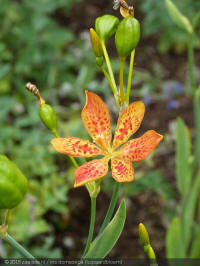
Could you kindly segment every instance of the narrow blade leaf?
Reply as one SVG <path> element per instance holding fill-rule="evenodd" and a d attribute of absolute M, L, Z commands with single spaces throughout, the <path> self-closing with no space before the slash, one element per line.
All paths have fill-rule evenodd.
<path fill-rule="evenodd" d="M 190 193 L 190 197 L 186 197 L 186 198 L 183 210 L 182 209 L 183 223 L 183 229 L 184 243 L 187 249 L 189 246 L 190 242 L 192 238 L 193 228 L 194 222 L 195 210 L 197 206 L 197 200 L 199 195 L 200 185 L 200 171 L 196 176 L 194 181 L 191 187 L 192 187 Z"/>
<path fill-rule="evenodd" d="M 193 32 L 193 28 L 188 18 L 182 14 L 179 10 L 171 0 L 165 0 L 168 11 L 171 17 L 176 24 L 186 31 L 191 34 Z"/>
<path fill-rule="evenodd" d="M 126 217 L 126 208 L 125 201 L 123 200 L 120 205 L 114 217 L 101 234 L 92 242 L 88 251 L 84 257 L 82 258 L 89 258 L 102 259 L 109 253 L 116 243 L 120 236 L 124 226 Z"/>
<path fill-rule="evenodd" d="M 167 232 L 166 240 L 166 244 L 167 258 L 183 258 L 185 257 L 185 253 L 184 251 L 182 238 L 181 227 L 180 219 L 176 217 L 172 220 L 172 221 L 169 228 Z"/>
<path fill-rule="evenodd" d="M 177 118 L 177 126 L 176 139 L 177 137 L 176 144 L 176 171 L 177 185 L 179 190 L 182 195 L 186 195 L 189 192 L 190 188 L 192 174 L 191 173 L 191 166 L 190 162 L 191 150 L 191 140 L 189 132 L 184 122 L 181 118 Z"/>

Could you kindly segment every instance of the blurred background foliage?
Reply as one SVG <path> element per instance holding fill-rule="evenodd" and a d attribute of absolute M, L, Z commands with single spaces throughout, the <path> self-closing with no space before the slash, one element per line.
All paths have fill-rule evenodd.
<path fill-rule="evenodd" d="M 70 191 L 73 185 L 73 167 L 66 157 L 55 153 L 49 143 L 52 136 L 42 125 L 38 116 L 36 99 L 25 90 L 25 84 L 29 81 L 36 84 L 46 101 L 54 106 L 59 119 L 59 132 L 61 136 L 70 135 L 89 138 L 82 125 L 80 113 L 85 101 L 84 90 L 88 89 L 100 94 L 105 99 L 112 113 L 115 114 L 116 108 L 106 80 L 103 78 L 95 64 L 95 59 L 90 48 L 88 29 L 93 26 L 96 17 L 105 13 L 111 13 L 117 15 L 112 9 L 112 1 L 108 1 L 62 0 L 37 0 L 33 1 L 25 0 L 0 0 L 0 146 L 0 152 L 7 155 L 13 160 L 29 179 L 29 193 L 23 203 L 14 210 L 10 218 L 10 233 L 37 257 L 60 257 L 68 255 L 72 257 L 78 255 L 87 235 L 88 221 L 87 193 L 82 189 L 79 193 Z M 174 176 L 174 158 L 175 120 L 178 114 L 183 115 L 192 129 L 193 123 L 190 118 L 192 111 L 190 95 L 186 93 L 188 84 L 187 77 L 186 48 L 188 40 L 184 32 L 173 23 L 168 15 L 164 1 L 157 1 L 153 0 L 143 1 L 136 0 L 134 4 L 136 15 L 142 24 L 142 40 L 136 54 L 136 60 L 134 78 L 134 89 L 131 96 L 144 100 L 148 111 L 144 122 L 143 129 L 153 128 L 161 133 L 165 134 L 165 139 L 154 156 L 147 159 L 145 164 L 136 164 L 136 180 L 130 185 L 124 185 L 123 193 L 136 203 L 139 214 L 129 220 L 130 225 L 127 229 L 131 243 L 137 244 L 137 234 L 129 228 L 134 226 L 130 221 L 136 224 L 145 219 L 150 228 L 155 247 L 162 256 L 165 252 L 163 239 L 168 222 L 174 216 L 177 197 Z M 200 2 L 195 0 L 176 0 L 175 2 L 183 13 L 193 20 L 196 11 L 200 9 Z M 103 188 L 104 193 L 100 202 L 108 200 L 113 180 L 107 178 Z M 19 256 L 10 249 L 0 246 L 0 255 L 8 257 Z M 115 71 L 119 70 L 119 63 L 112 45 L 108 48 L 113 56 L 112 63 Z M 122 257 L 143 256 L 139 247 L 127 254 L 128 248 Z M 75 210 L 82 200 L 85 205 L 78 216 Z M 195 45 L 197 51 L 200 46 L 200 40 L 197 34 Z M 140 213 L 141 203 L 144 207 L 144 214 Z M 82 225 L 81 233 L 78 239 L 76 235 Z M 195 76 L 200 77 L 197 67 Z M 159 233 L 160 240 L 156 241 Z M 117 116 L 113 115 L 114 122 Z M 149 208 L 150 201 L 153 207 Z M 86 198 L 84 202 L 81 197 Z"/>

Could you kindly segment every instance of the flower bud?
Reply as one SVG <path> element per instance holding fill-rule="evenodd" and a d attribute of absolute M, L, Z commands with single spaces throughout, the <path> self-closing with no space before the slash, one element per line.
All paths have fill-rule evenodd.
<path fill-rule="evenodd" d="M 128 18 L 124 18 L 120 23 L 117 29 L 115 36 L 115 43 L 117 50 L 118 53 L 120 57 L 127 57 L 136 47 L 139 41 L 140 37 L 140 26 L 139 21 L 132 17 L 126 17 Z"/>
<path fill-rule="evenodd" d="M 110 15 L 103 15 L 105 16 L 98 17 L 95 22 L 95 28 L 98 35 L 101 40 L 106 40 L 112 36 L 116 31 L 117 27 L 119 23 L 119 19 L 117 17 Z"/>
<path fill-rule="evenodd" d="M 140 240 L 143 246 L 146 246 L 150 244 L 150 242 L 148 232 L 145 226 L 141 223 L 139 225 L 139 234 Z"/>
<path fill-rule="evenodd" d="M 103 56 L 99 57 L 96 57 L 96 63 L 100 68 L 103 64 L 104 60 Z"/>
<path fill-rule="evenodd" d="M 57 127 L 57 119 L 56 114 L 54 110 L 51 105 L 49 105 L 45 103 L 43 104 L 41 104 L 39 110 L 39 114 L 40 118 L 44 124 L 51 132 L 56 133 Z"/>
<path fill-rule="evenodd" d="M 96 57 L 101 57 L 103 53 L 102 54 L 102 49 L 101 44 L 99 38 L 97 34 L 93 28 L 91 28 L 90 31 L 90 38 L 92 46 L 93 51 Z"/>
<path fill-rule="evenodd" d="M 23 199 L 25 194 L 26 194 L 28 187 L 28 183 L 26 178 L 14 163 L 9 160 L 5 155 L 0 155 L 0 209 L 11 209 L 17 206 Z"/>
<path fill-rule="evenodd" d="M 91 182 L 90 182 L 86 184 L 86 187 L 88 191 L 91 198 L 96 198 L 100 192 L 100 184 L 95 182 L 95 181 Z"/>
<path fill-rule="evenodd" d="M 152 247 L 150 246 L 148 250 L 148 255 L 149 259 L 154 260 L 156 260 L 156 256 L 154 251 Z"/>

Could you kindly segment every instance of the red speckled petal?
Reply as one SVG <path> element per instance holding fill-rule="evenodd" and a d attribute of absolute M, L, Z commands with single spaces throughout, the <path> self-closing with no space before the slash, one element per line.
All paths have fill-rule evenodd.
<path fill-rule="evenodd" d="M 113 149 L 115 149 L 119 146 L 127 141 L 131 135 L 135 133 L 140 126 L 141 123 L 144 115 L 145 110 L 145 106 L 143 102 L 137 101 L 139 102 L 134 102 L 127 107 L 120 115 L 118 119 L 117 125 L 114 138 L 113 145 Z"/>
<path fill-rule="evenodd" d="M 133 181 L 134 175 L 134 169 L 133 169 L 131 161 L 127 160 L 125 160 L 118 158 L 112 158 L 111 161 L 112 175 L 115 180 L 119 182 L 129 182 Z"/>
<path fill-rule="evenodd" d="M 111 138 L 110 119 L 110 117 L 108 109 L 104 102 L 103 102 L 99 96 L 91 92 L 87 91 L 86 92 L 86 103 L 82 111 L 82 119 L 85 127 L 88 132 L 92 138 L 103 150 L 107 150 L 107 149 L 110 145 Z"/>
<path fill-rule="evenodd" d="M 101 150 L 95 145 L 86 140 L 81 139 L 73 137 L 67 137 L 63 138 L 55 138 L 51 140 L 52 146 L 53 144 L 54 149 L 61 153 L 69 155 L 75 157 L 91 157 L 104 154 L 103 153 L 102 150 Z"/>
<path fill-rule="evenodd" d="M 163 138 L 164 137 L 153 130 L 149 130 L 142 136 L 138 138 L 131 140 L 125 144 L 120 148 L 119 153 L 120 153 L 122 158 L 130 160 L 134 162 L 140 161 L 146 158 L 156 147 L 161 141 Z"/>
<path fill-rule="evenodd" d="M 101 178 L 107 174 L 108 170 L 108 160 L 104 158 L 103 159 L 95 160 L 89 161 L 91 162 L 86 163 L 79 167 L 75 170 L 75 182 L 74 187 L 82 186 L 83 185 L 87 183 L 98 179 Z"/>

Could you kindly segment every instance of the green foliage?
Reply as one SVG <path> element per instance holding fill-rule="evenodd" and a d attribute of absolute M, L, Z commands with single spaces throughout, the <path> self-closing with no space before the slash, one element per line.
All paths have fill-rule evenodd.
<path fill-rule="evenodd" d="M 147 1 L 141 1 L 140 8 L 145 14 L 143 26 L 143 30 L 144 36 L 149 36 L 154 35 L 159 33 L 160 37 L 158 43 L 158 47 L 161 52 L 166 52 L 172 47 L 176 47 L 176 50 L 181 51 L 186 48 L 188 42 L 188 38 L 184 31 L 180 28 L 178 28 L 168 13 L 166 8 L 165 1 L 159 1 L 149 0 Z M 192 21 L 197 11 L 200 10 L 200 2 L 195 0 L 174 0 L 173 2 L 183 14 L 187 16 L 190 21 Z M 162 16 L 159 14 L 163 14 Z"/>
<path fill-rule="evenodd" d="M 175 217 L 172 221 L 169 228 L 167 232 L 166 241 L 166 252 L 167 258 L 184 258 L 185 256 L 185 251 L 183 247 L 183 243 L 181 227 L 181 222 L 179 218 Z"/>
<path fill-rule="evenodd" d="M 120 205 L 114 217 L 101 234 L 92 242 L 88 251 L 84 257 L 85 258 L 95 258 L 102 259 L 109 253 L 116 243 L 121 234 L 121 233 L 123 229 L 126 217 L 126 205 L 124 199 L 120 204 Z"/>
<path fill-rule="evenodd" d="M 195 213 L 199 207 L 200 174 L 199 164 L 192 163 L 191 158 L 191 137 L 189 132 L 184 122 L 180 117 L 177 120 L 176 161 L 176 179 L 178 188 L 181 195 L 181 199 L 179 205 L 177 216 L 172 220 L 167 233 L 166 241 L 167 249 L 167 256 L 170 258 L 197 257 L 198 259 L 199 254 L 199 250 L 197 246 L 199 242 L 199 225 L 195 222 L 196 214 L 199 216 L 199 212 Z"/>
<path fill-rule="evenodd" d="M 168 11 L 171 17 L 177 25 L 181 27 L 183 29 L 190 34 L 193 32 L 193 29 L 191 24 L 187 17 L 182 14 L 174 4 L 171 0 L 165 0 Z"/>
<path fill-rule="evenodd" d="M 191 179 L 191 164 L 190 160 L 191 154 L 191 141 L 188 129 L 181 118 L 178 118 L 177 123 L 177 132 L 176 153 L 176 170 L 177 184 L 179 191 L 182 195 L 186 195 L 187 194 L 190 187 Z"/>

